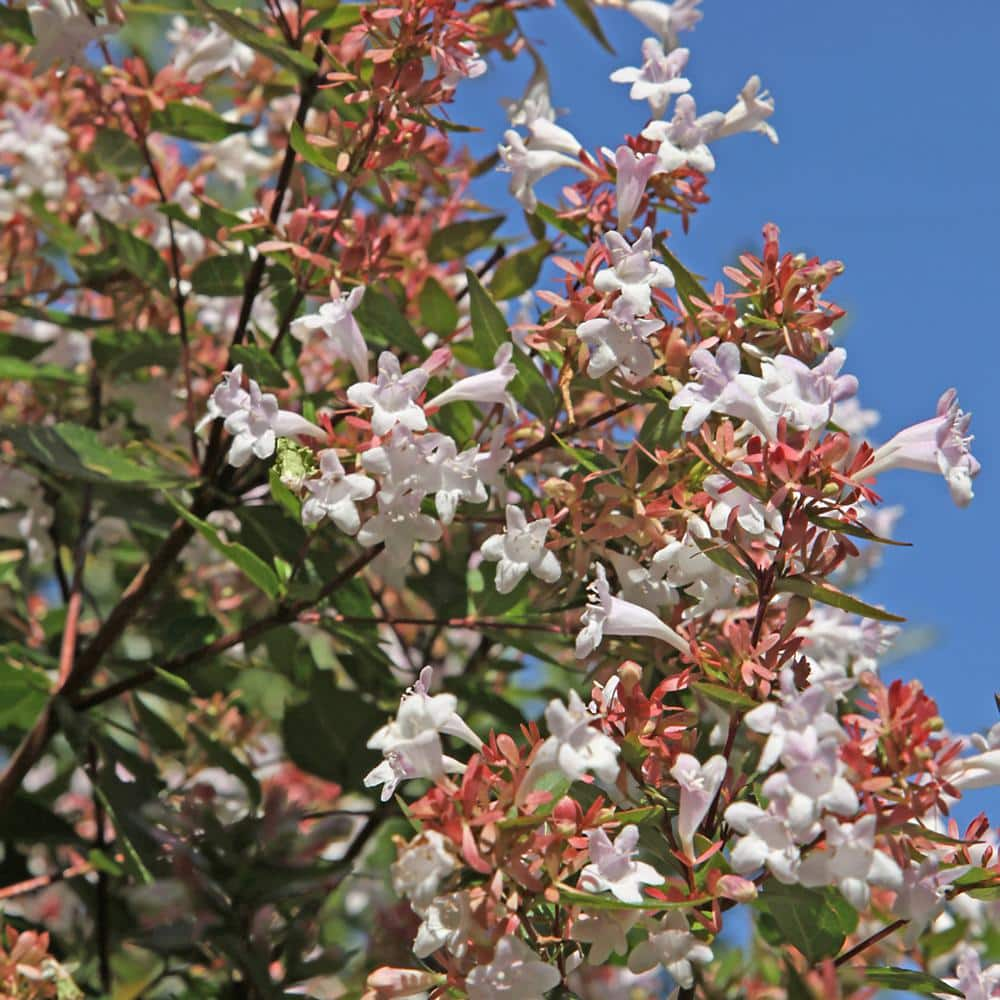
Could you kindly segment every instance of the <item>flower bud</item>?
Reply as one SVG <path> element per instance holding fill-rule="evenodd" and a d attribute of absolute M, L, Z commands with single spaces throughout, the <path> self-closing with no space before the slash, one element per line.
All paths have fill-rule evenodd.
<path fill-rule="evenodd" d="M 753 881 L 734 874 L 727 874 L 720 877 L 715 886 L 715 895 L 735 901 L 745 903 L 754 900 L 758 894 L 757 887 Z"/>
<path fill-rule="evenodd" d="M 627 697 L 630 697 L 637 686 L 641 682 L 643 673 L 642 668 L 639 664 L 634 661 L 630 660 L 622 663 L 618 670 L 618 675 L 621 682 L 621 688 Z"/>

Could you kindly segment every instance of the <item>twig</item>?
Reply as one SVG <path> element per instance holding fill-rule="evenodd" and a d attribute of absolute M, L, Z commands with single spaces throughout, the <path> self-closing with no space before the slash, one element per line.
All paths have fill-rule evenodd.
<path fill-rule="evenodd" d="M 600 413 L 589 419 L 581 424 L 574 420 L 565 425 L 557 431 L 549 432 L 539 440 L 521 451 L 511 459 L 513 464 L 526 460 L 556 443 L 556 438 L 568 435 L 600 424 L 635 406 L 637 402 L 627 401 Z"/>

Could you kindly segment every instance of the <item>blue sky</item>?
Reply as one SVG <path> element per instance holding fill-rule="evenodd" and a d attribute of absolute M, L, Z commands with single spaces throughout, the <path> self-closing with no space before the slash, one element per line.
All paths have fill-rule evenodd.
<path fill-rule="evenodd" d="M 777 148 L 757 135 L 730 138 L 715 146 L 717 166 L 708 188 L 712 201 L 693 219 L 690 235 L 674 234 L 673 250 L 689 267 L 713 280 L 742 249 L 759 247 L 761 225 L 774 220 L 782 229 L 782 247 L 845 261 L 846 273 L 833 285 L 832 297 L 848 310 L 843 339 L 849 369 L 861 379 L 861 402 L 883 414 L 872 436 L 883 441 L 902 427 L 931 416 L 941 391 L 955 385 L 963 408 L 973 412 L 974 452 L 983 465 L 971 508 L 956 509 L 941 478 L 901 471 L 880 479 L 884 501 L 906 506 L 896 534 L 914 547 L 887 549 L 883 566 L 865 587 L 864 596 L 937 633 L 935 644 L 883 669 L 886 676 L 917 676 L 937 700 L 947 723 L 955 732 L 986 728 L 999 718 L 992 693 L 1000 688 L 996 633 L 1000 544 L 991 520 L 997 516 L 1000 363 L 992 341 L 998 324 L 991 307 L 1000 263 L 996 59 L 1000 6 L 993 0 L 966 0 L 959 9 L 926 0 L 879 4 L 848 0 L 824 8 L 789 0 L 756 4 L 705 0 L 703 23 L 681 39 L 692 51 L 687 70 L 700 111 L 729 108 L 748 75 L 757 71 L 776 99 Z M 609 83 L 608 74 L 621 65 L 637 65 L 644 28 L 621 10 L 598 13 L 618 56 L 603 52 L 560 3 L 557 9 L 524 16 L 551 70 L 554 103 L 569 110 L 561 121 L 589 148 L 619 144 L 623 132 L 636 133 L 645 123 L 646 105 L 628 100 L 628 87 Z M 518 95 L 531 66 L 526 60 L 512 66 L 494 63 L 488 74 L 465 85 L 455 118 L 479 120 L 487 128 L 471 142 L 479 152 L 489 148 L 506 128 L 498 98 Z M 957 812 L 964 819 L 985 808 L 998 819 L 1000 791 L 981 792 Z M 504 174 L 485 183 L 492 202 L 506 189 Z M 561 183 L 557 180 L 544 194 L 551 202 Z"/>

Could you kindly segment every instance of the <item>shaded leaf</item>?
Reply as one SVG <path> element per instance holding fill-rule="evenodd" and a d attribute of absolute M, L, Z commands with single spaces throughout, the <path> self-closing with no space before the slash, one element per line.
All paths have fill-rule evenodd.
<path fill-rule="evenodd" d="M 231 135 L 252 130 L 252 125 L 227 120 L 210 110 L 176 101 L 166 102 L 165 108 L 153 112 L 150 119 L 151 130 L 194 141 L 217 142 Z"/>
<path fill-rule="evenodd" d="M 191 273 L 190 279 L 193 291 L 206 296 L 238 296 L 243 294 L 251 264 L 249 257 L 243 254 L 230 254 L 209 257 L 202 260 L 196 265 Z"/>
<path fill-rule="evenodd" d="M 96 131 L 91 153 L 100 168 L 118 177 L 132 176 L 144 168 L 145 162 L 141 151 L 135 140 L 123 132 L 113 129 L 101 128 Z"/>
<path fill-rule="evenodd" d="M 457 260 L 484 245 L 504 220 L 504 216 L 492 216 L 479 219 L 460 221 L 436 230 L 429 241 L 427 250 L 429 259 L 434 262 Z"/>
<path fill-rule="evenodd" d="M 354 314 L 368 344 L 378 347 L 395 347 L 420 358 L 426 357 L 428 351 L 403 313 L 392 299 L 369 286 L 366 290 Z"/>
<path fill-rule="evenodd" d="M 611 54 L 615 54 L 615 51 L 608 40 L 588 0 L 566 0 L 566 5 L 589 33 L 597 40 L 599 44 Z"/>
<path fill-rule="evenodd" d="M 39 381 L 52 381 L 79 384 L 85 383 L 85 376 L 74 371 L 50 364 L 38 364 L 15 357 L 7 356 L 0 358 L 0 379 L 34 382 Z"/>
<path fill-rule="evenodd" d="M 506 257 L 499 262 L 489 285 L 490 294 L 497 300 L 506 300 L 519 296 L 534 286 L 543 263 L 551 249 L 551 244 L 545 240 L 531 247 Z"/>
<path fill-rule="evenodd" d="M 599 895 L 559 886 L 560 902 L 586 906 L 588 910 L 638 910 L 652 912 L 665 912 L 675 910 L 688 910 L 712 901 L 712 896 L 703 896 L 681 901 L 667 902 L 650 897 L 647 901 L 638 904 L 622 902 L 612 895 Z"/>
<path fill-rule="evenodd" d="M 793 593 L 864 617 L 882 621 L 897 622 L 905 622 L 905 618 L 890 613 L 866 603 L 854 597 L 825 584 L 809 581 L 801 577 L 782 578 L 777 583 L 775 589 L 779 592 Z"/>
<path fill-rule="evenodd" d="M 430 331 L 444 335 L 452 333 L 457 326 L 459 317 L 458 309 L 452 298 L 433 277 L 428 277 L 425 281 L 418 298 L 421 321 Z"/>
<path fill-rule="evenodd" d="M 752 905 L 773 923 L 769 928 L 765 919 L 759 921 L 762 932 L 771 943 L 789 944 L 797 948 L 812 963 L 839 953 L 847 935 L 857 927 L 858 914 L 837 890 L 830 888 L 819 890 L 808 889 L 798 885 L 784 885 L 771 881 Z"/>
<path fill-rule="evenodd" d="M 699 313 L 698 307 L 694 305 L 692 299 L 697 298 L 706 302 L 711 300 L 700 284 L 684 266 L 661 242 L 658 248 L 664 261 L 671 271 L 674 277 L 676 290 L 690 316 Z"/>
<path fill-rule="evenodd" d="M 865 980 L 885 988 L 902 991 L 908 991 L 924 995 L 942 994 L 960 997 L 965 996 L 962 992 L 930 974 L 918 971 L 893 967 L 865 969 Z"/>
<path fill-rule="evenodd" d="M 736 709 L 742 711 L 748 711 L 757 707 L 758 703 L 743 692 L 716 683 L 701 681 L 692 681 L 690 686 L 710 700 L 729 709 Z"/>

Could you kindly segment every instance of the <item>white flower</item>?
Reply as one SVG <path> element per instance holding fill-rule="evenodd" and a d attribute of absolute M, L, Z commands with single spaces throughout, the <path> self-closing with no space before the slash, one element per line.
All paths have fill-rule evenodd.
<path fill-rule="evenodd" d="M 592 863 L 581 871 L 578 884 L 582 890 L 597 893 L 609 890 L 618 900 L 628 903 L 641 903 L 644 898 L 641 887 L 645 885 L 661 885 L 665 880 L 651 865 L 632 859 L 637 851 L 639 832 L 636 825 L 627 825 L 620 830 L 613 843 L 602 828 L 587 831 L 589 857 Z"/>
<path fill-rule="evenodd" d="M 768 359 L 762 366 L 763 385 L 761 389 L 761 400 L 775 415 L 775 422 L 782 417 L 794 428 L 804 430 L 822 430 L 832 418 L 835 404 L 855 395 L 858 383 L 853 375 L 838 375 L 846 359 L 846 351 L 837 347 L 827 355 L 821 363 L 812 368 L 790 355 L 779 355 L 773 359 Z"/>
<path fill-rule="evenodd" d="M 508 996 L 513 1000 L 543 1000 L 546 993 L 560 984 L 561 976 L 557 969 L 539 959 L 526 943 L 512 935 L 507 935 L 498 942 L 492 961 L 486 965 L 477 965 L 468 975 L 465 986 L 470 1000 L 497 1000 Z"/>
<path fill-rule="evenodd" d="M 693 842 L 694 836 L 721 787 L 727 768 L 727 760 L 720 755 L 715 755 L 702 765 L 693 755 L 682 753 L 677 756 L 670 773 L 680 787 L 680 802 L 678 818 L 678 833 L 680 841 L 688 857 L 694 858 Z"/>
<path fill-rule="evenodd" d="M 893 913 L 909 922 L 904 931 L 904 940 L 908 947 L 912 947 L 922 932 L 944 909 L 946 898 L 946 889 L 952 882 L 970 870 L 970 865 L 959 865 L 941 870 L 939 860 L 932 855 L 918 865 L 911 863 L 903 869 L 902 883 L 898 889 L 892 908 Z"/>
<path fill-rule="evenodd" d="M 505 343 L 498 348 L 494 357 L 494 368 L 459 380 L 446 390 L 425 403 L 425 409 L 438 408 L 449 403 L 464 400 L 483 405 L 502 405 L 513 416 L 518 411 L 516 402 L 507 390 L 507 385 L 517 376 L 517 369 L 511 359 L 513 351 L 513 343 Z"/>
<path fill-rule="evenodd" d="M 811 610 L 808 623 L 800 626 L 797 631 L 804 639 L 802 651 L 810 662 L 810 685 L 821 684 L 838 697 L 855 686 L 855 678 L 864 672 L 877 670 L 880 656 L 888 649 L 899 632 L 899 628 L 875 620 L 856 617 L 836 608 L 816 606 Z"/>
<path fill-rule="evenodd" d="M 511 125 L 528 127 L 540 119 L 554 121 L 558 115 L 552 104 L 549 78 L 544 63 L 531 51 L 534 61 L 534 70 L 520 99 L 515 101 L 505 99 L 500 102 L 504 108 Z"/>
<path fill-rule="evenodd" d="M 166 37 L 175 47 L 172 65 L 179 74 L 195 84 L 216 73 L 228 70 L 240 78 L 248 73 L 255 59 L 255 54 L 251 48 L 233 38 L 213 21 L 207 29 L 190 27 L 184 16 L 175 16 Z"/>
<path fill-rule="evenodd" d="M 967 506 L 973 498 L 972 481 L 979 472 L 982 465 L 971 453 L 970 447 L 973 437 L 968 432 L 971 415 L 959 409 L 955 389 L 949 389 L 939 399 L 935 417 L 904 429 L 875 451 L 872 462 L 861 472 L 864 477 L 873 477 L 891 469 L 901 468 L 943 474 L 947 483 L 953 500 L 959 507 Z"/>
<path fill-rule="evenodd" d="M 664 42 L 667 49 L 674 49 L 678 43 L 678 32 L 690 30 L 701 20 L 702 14 L 696 9 L 702 0 L 676 0 L 672 3 L 661 2 L 661 0 L 629 0 L 626 9 L 650 30 L 656 33 Z"/>
<path fill-rule="evenodd" d="M 597 564 L 594 579 L 588 589 L 590 601 L 581 618 L 582 628 L 576 639 L 576 656 L 581 659 L 591 654 L 601 642 L 604 636 L 641 636 L 659 639 L 669 644 L 682 653 L 688 653 L 690 649 L 689 643 L 648 608 L 611 595 L 605 569 L 601 564 Z"/>
<path fill-rule="evenodd" d="M 444 947 L 455 957 L 460 958 L 467 952 L 469 938 L 476 927 L 471 911 L 468 892 L 462 891 L 436 897 L 427 908 L 413 944 L 413 951 L 417 958 L 423 959 Z"/>
<path fill-rule="evenodd" d="M 359 380 L 365 381 L 369 378 L 368 349 L 353 314 L 359 305 L 365 291 L 364 286 L 357 286 L 348 293 L 342 294 L 339 298 L 320 306 L 318 313 L 300 317 L 292 322 L 289 332 L 304 344 L 315 331 L 321 331 L 326 337 L 335 357 L 347 360 L 352 366 Z"/>
<path fill-rule="evenodd" d="M 635 382 L 647 377 L 652 373 L 655 360 L 653 352 L 645 341 L 664 326 L 659 319 L 637 319 L 630 300 L 620 297 L 613 305 L 608 315 L 583 322 L 577 327 L 577 335 L 587 344 L 590 354 L 587 370 L 589 377 L 598 378 L 616 368 L 628 382 Z"/>
<path fill-rule="evenodd" d="M 874 848 L 876 817 L 871 813 L 854 823 L 840 823 L 831 817 L 825 817 L 826 850 L 814 852 L 802 860 L 799 870 L 800 883 L 809 887 L 835 884 L 851 904 L 860 912 L 867 908 L 870 896 L 869 884 L 873 884 L 897 890 L 902 886 L 902 872 L 892 857 Z"/>
<path fill-rule="evenodd" d="M 643 64 L 641 68 L 625 67 L 613 72 L 609 78 L 615 83 L 632 83 L 629 96 L 633 100 L 648 100 L 652 117 L 656 119 L 662 119 L 671 97 L 688 91 L 691 87 L 690 81 L 681 76 L 689 57 L 689 49 L 678 47 L 667 55 L 661 42 L 655 38 L 646 38 L 642 44 Z"/>
<path fill-rule="evenodd" d="M 463 42 L 456 49 L 456 55 L 450 52 L 440 59 L 439 63 L 444 73 L 441 83 L 442 88 L 448 90 L 454 90 L 461 80 L 476 78 L 486 73 L 488 66 L 473 43 Z"/>
<path fill-rule="evenodd" d="M 259 176 L 270 168 L 272 158 L 257 151 L 252 144 L 252 137 L 241 131 L 213 143 L 198 144 L 200 148 L 214 161 L 214 171 L 224 181 L 241 191 L 247 187 L 248 176 L 253 175 Z"/>
<path fill-rule="evenodd" d="M 450 524 L 456 512 L 458 502 L 483 503 L 487 501 L 488 495 L 482 478 L 483 466 L 479 446 L 474 444 L 459 454 L 453 438 L 441 435 L 439 443 L 430 456 L 429 461 L 435 465 L 439 472 L 439 480 L 435 487 L 435 502 L 438 515 L 444 524 Z"/>
<path fill-rule="evenodd" d="M 503 134 L 505 142 L 497 147 L 503 163 L 499 170 L 511 173 L 509 190 L 526 212 L 534 212 L 537 207 L 537 200 L 533 188 L 542 179 L 561 167 L 582 168 L 579 160 L 563 152 L 545 148 L 530 148 L 516 131 L 510 129 Z M 540 119 L 532 124 L 538 126 Z"/>
<path fill-rule="evenodd" d="M 771 544 L 775 544 L 783 526 L 781 514 L 777 508 L 773 508 L 722 474 L 713 474 L 704 480 L 704 489 L 713 500 L 709 523 L 713 530 L 720 533 L 727 529 L 731 518 L 735 516 L 735 523 L 751 537 L 763 537 Z M 734 474 L 752 477 L 752 470 L 745 463 L 737 462 L 731 467 Z"/>
<path fill-rule="evenodd" d="M 561 576 L 561 568 L 557 557 L 545 545 L 545 539 L 552 522 L 545 517 L 529 523 L 520 507 L 511 504 L 506 506 L 506 532 L 492 536 L 484 541 L 480 550 L 485 559 L 498 562 L 495 581 L 497 591 L 502 594 L 509 594 L 529 571 L 536 577 L 547 583 L 554 583 Z"/>
<path fill-rule="evenodd" d="M 421 406 L 415 402 L 425 387 L 428 379 L 427 372 L 419 368 L 402 374 L 398 359 L 390 351 L 383 351 L 379 357 L 376 383 L 360 382 L 348 387 L 347 394 L 349 401 L 356 406 L 364 408 L 373 407 L 372 428 L 376 435 L 383 436 L 398 423 L 414 431 L 424 431 L 427 426 L 426 416 Z"/>
<path fill-rule="evenodd" d="M 118 29 L 115 25 L 97 25 L 70 0 L 46 0 L 27 4 L 27 11 L 36 42 L 31 51 L 31 58 L 43 71 L 56 63 L 86 65 L 85 51 L 90 44 Z"/>
<path fill-rule="evenodd" d="M 443 435 L 432 433 L 417 436 L 405 426 L 399 425 L 392 432 L 391 436 L 381 444 L 362 453 L 361 462 L 365 469 L 382 477 L 382 488 L 395 496 L 410 492 L 418 493 L 422 497 L 439 489 L 442 481 L 440 464 L 433 461 L 432 457 L 445 439 Z"/>
<path fill-rule="evenodd" d="M 621 590 L 620 596 L 626 601 L 656 612 L 663 606 L 676 604 L 679 598 L 678 591 L 662 577 L 667 568 L 663 563 L 646 568 L 629 556 L 611 551 L 606 554 L 613 565 Z"/>
<path fill-rule="evenodd" d="M 712 949 L 690 932 L 686 918 L 679 912 L 670 912 L 659 926 L 664 929 L 650 934 L 648 939 L 636 947 L 629 958 L 628 967 L 632 972 L 642 973 L 661 964 L 681 987 L 688 988 L 694 986 L 692 963 L 703 964 L 710 962 L 713 957 Z"/>
<path fill-rule="evenodd" d="M 789 823 L 780 813 L 770 808 L 766 811 L 751 803 L 737 802 L 729 806 L 723 816 L 730 827 L 743 834 L 732 847 L 730 862 L 735 872 L 747 874 L 765 866 L 781 883 L 790 884 L 797 882 L 800 857 L 798 842 Z"/>
<path fill-rule="evenodd" d="M 705 173 L 714 170 L 715 160 L 707 144 L 715 127 L 721 122 L 724 116 L 719 111 L 698 117 L 694 98 L 689 94 L 680 94 L 675 104 L 674 114 L 670 122 L 659 120 L 651 122 L 641 133 L 644 138 L 660 143 L 657 154 L 663 172 L 670 172 L 686 165 Z"/>
<path fill-rule="evenodd" d="M 465 765 L 443 753 L 440 737 L 434 731 L 426 731 L 411 740 L 399 740 L 391 750 L 384 751 L 384 760 L 367 774 L 363 782 L 366 789 L 383 785 L 380 801 L 388 801 L 394 794 L 398 784 L 406 780 L 422 778 L 438 781 L 447 773 L 462 773 Z"/>
<path fill-rule="evenodd" d="M 627 932 L 639 921 L 640 913 L 636 910 L 603 910 L 594 912 L 583 911 L 574 919 L 571 934 L 573 940 L 591 945 L 587 958 L 588 965 L 604 966 L 612 953 L 624 955 L 628 950 Z"/>
<path fill-rule="evenodd" d="M 228 463 L 235 467 L 242 467 L 254 456 L 261 459 L 269 458 L 275 451 L 277 437 L 289 437 L 302 435 L 325 438 L 327 432 L 297 414 L 280 409 L 274 394 L 262 393 L 255 380 L 248 378 L 248 390 L 245 396 L 241 395 L 242 389 L 238 385 L 238 375 L 243 374 L 239 365 L 225 375 L 225 380 L 213 393 L 208 412 L 210 418 L 225 416 L 225 429 L 234 436 L 228 455 Z"/>
<path fill-rule="evenodd" d="M 359 543 L 368 548 L 381 542 L 385 543 L 384 557 L 390 567 L 401 568 L 408 564 L 414 545 L 420 541 L 437 541 L 442 533 L 441 525 L 431 517 L 420 512 L 421 495 L 412 493 L 400 495 L 388 494 L 383 490 L 377 494 L 378 513 L 364 524 L 357 535 Z"/>
<path fill-rule="evenodd" d="M 593 281 L 595 289 L 604 293 L 619 291 L 637 315 L 648 313 L 652 304 L 652 289 L 657 288 L 671 288 L 675 285 L 673 274 L 666 265 L 653 260 L 652 231 L 646 226 L 636 243 L 630 245 L 620 233 L 613 231 L 605 234 L 604 240 L 609 252 L 612 266 L 598 273 Z"/>
<path fill-rule="evenodd" d="M 954 759 L 948 766 L 947 775 L 948 782 L 959 790 L 967 790 L 1000 786 L 1000 722 L 993 726 L 985 737 L 977 733 L 969 740 L 980 752 L 971 756 Z"/>
<path fill-rule="evenodd" d="M 0 116 L 0 152 L 19 157 L 11 170 L 11 179 L 14 183 L 14 193 L 17 198 L 26 198 L 36 191 L 40 192 L 47 198 L 61 198 L 66 190 L 66 167 L 69 157 L 69 135 L 46 118 L 48 107 L 44 101 L 35 101 L 29 109 L 24 109 L 11 100 L 3 104 Z"/>
<path fill-rule="evenodd" d="M 558 772 L 573 781 L 581 780 L 588 771 L 593 772 L 605 784 L 612 784 L 618 776 L 618 746 L 613 740 L 592 725 L 599 718 L 589 711 L 575 691 L 570 690 L 567 706 L 553 698 L 544 712 L 550 735 L 539 749 L 518 792 L 519 805 L 543 774 Z"/>
<path fill-rule="evenodd" d="M 719 139 L 744 132 L 755 132 L 765 135 L 773 144 L 778 142 L 777 133 L 766 121 L 774 112 L 774 101 L 766 91 L 761 91 L 761 79 L 755 74 L 750 77 L 738 95 L 736 104 L 726 112 L 722 121 L 715 128 L 711 136 L 712 140 Z"/>
<path fill-rule="evenodd" d="M 325 517 L 329 517 L 338 528 L 350 535 L 356 534 L 360 526 L 360 518 L 355 503 L 373 496 L 375 484 L 369 477 L 359 474 L 346 474 L 334 449 L 325 449 L 319 453 L 320 478 L 305 481 L 303 485 L 310 495 L 303 503 L 301 513 L 303 523 L 308 525 L 317 523 Z"/>
<path fill-rule="evenodd" d="M 963 944 L 956 968 L 956 977 L 943 979 L 945 983 L 958 989 L 967 1000 L 991 1000 L 1000 996 L 1000 963 L 993 964 L 984 970 L 981 965 L 980 956 L 971 945 Z M 947 995 L 938 993 L 934 996 L 945 996 Z"/>
<path fill-rule="evenodd" d="M 435 830 L 425 830 L 406 845 L 390 868 L 393 890 L 399 895 L 409 899 L 415 911 L 422 914 L 433 904 L 442 884 L 460 866 L 447 838 Z"/>

